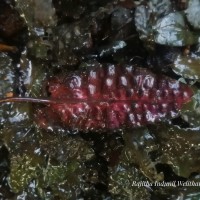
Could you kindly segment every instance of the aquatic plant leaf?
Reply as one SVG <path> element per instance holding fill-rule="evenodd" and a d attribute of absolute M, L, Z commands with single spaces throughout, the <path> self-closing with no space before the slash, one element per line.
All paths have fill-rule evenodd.
<path fill-rule="evenodd" d="M 198 36 L 191 32 L 186 25 L 184 18 L 184 17 L 181 13 L 177 12 L 173 12 L 175 13 L 171 13 L 164 17 L 158 20 L 155 26 L 154 25 L 155 34 L 154 39 L 155 37 L 155 42 L 159 44 L 173 46 L 182 46 L 191 45 L 198 42 Z"/>
<path fill-rule="evenodd" d="M 160 181 L 167 180 L 169 174 L 164 174 L 162 171 L 158 172 L 157 165 L 160 164 L 167 165 L 171 166 L 176 175 L 187 178 L 193 173 L 195 172 L 199 173 L 200 170 L 199 165 L 200 160 L 199 157 L 199 144 L 200 140 L 199 135 L 199 129 L 190 129 L 192 128 L 185 129 L 174 126 L 163 124 L 159 124 L 156 126 L 152 126 L 148 128 L 142 128 L 134 130 L 134 134 L 127 132 L 124 134 L 125 146 L 124 150 L 121 155 L 121 160 L 126 163 L 127 162 L 134 165 L 139 167 L 140 171 L 147 177 L 148 177 L 150 182 Z"/>
<path fill-rule="evenodd" d="M 22 52 L 20 62 L 18 66 L 19 66 L 21 74 L 21 77 L 20 77 L 23 82 L 23 83 L 26 88 L 26 96 L 39 97 L 46 94 L 42 94 L 43 85 L 45 82 L 46 77 L 47 79 L 47 67 L 45 63 L 40 60 L 32 59 L 31 60 L 27 54 L 27 50 L 26 50 Z M 51 73 L 50 69 L 49 71 L 48 69 L 49 74 Z"/>
<path fill-rule="evenodd" d="M 29 150 L 29 153 L 16 154 L 15 156 L 13 152 L 12 151 L 11 158 L 11 172 L 9 176 L 9 183 L 13 191 L 17 193 L 23 191 L 33 179 L 37 179 L 40 176 L 42 176 L 42 168 L 46 167 L 45 166 L 45 158 L 42 156 L 38 156 Z"/>
<path fill-rule="evenodd" d="M 162 173 L 158 173 L 155 166 L 157 163 L 153 160 L 151 159 L 150 154 L 152 152 L 156 150 L 157 150 L 157 142 L 155 138 L 150 132 L 147 128 L 139 128 L 131 131 L 126 131 L 124 135 L 123 136 L 125 143 L 125 147 L 121 155 L 121 159 L 123 162 L 131 164 L 139 167 L 141 174 L 142 172 L 145 177 L 147 177 L 150 182 L 158 181 L 162 181 L 164 178 Z"/>
<path fill-rule="evenodd" d="M 143 40 L 148 38 L 150 33 L 152 30 L 152 25 L 150 21 L 150 12 L 149 12 L 147 7 L 143 5 L 136 7 L 135 14 L 135 16 L 134 21 L 135 19 L 135 24 L 136 28 L 139 33 L 141 39 Z"/>
<path fill-rule="evenodd" d="M 12 64 L 12 60 L 7 54 L 1 53 L 0 54 L 0 96 L 3 97 L 9 96 L 9 93 L 12 97 L 12 94 L 10 94 L 14 92 L 14 84 L 15 80 L 14 67 Z"/>
<path fill-rule="evenodd" d="M 27 50 L 30 57 L 35 57 L 37 59 L 45 60 L 49 60 L 49 57 L 48 52 L 52 50 L 52 41 L 51 43 L 50 38 L 46 37 L 46 39 L 44 35 L 40 36 L 36 36 L 32 38 L 30 36 L 29 41 L 27 45 L 28 49 L 29 50 Z M 49 33 L 44 32 L 47 34 Z"/>
<path fill-rule="evenodd" d="M 64 24 L 57 27 L 55 30 L 56 35 L 58 35 L 56 39 L 55 37 L 55 44 L 60 46 L 59 47 L 60 49 L 65 48 L 67 48 L 74 52 L 82 52 L 86 51 L 92 47 L 93 43 L 91 35 L 90 24 L 86 23 L 87 19 L 82 19 L 84 20 L 68 25 L 69 24 Z M 59 41 L 60 43 L 58 44 L 57 42 Z"/>
<path fill-rule="evenodd" d="M 117 31 L 121 30 L 122 27 L 132 20 L 132 16 L 131 11 L 130 9 L 127 9 L 123 7 L 117 7 L 119 8 L 115 9 L 114 10 L 111 17 L 111 27 L 112 31 Z"/>
<path fill-rule="evenodd" d="M 79 138 L 74 138 L 63 136 L 58 136 L 55 134 L 42 133 L 32 134 L 34 130 L 32 130 L 27 133 L 19 133 L 23 136 L 23 140 L 14 135 L 14 131 L 10 133 L 14 138 L 10 137 L 6 134 L 4 135 L 6 143 L 9 149 L 11 154 L 10 158 L 11 162 L 11 170 L 8 181 L 11 187 L 14 192 L 20 192 L 27 191 L 32 181 L 35 181 L 36 185 L 35 189 L 38 195 L 43 198 L 47 198 L 49 189 L 55 196 L 59 196 L 64 199 L 69 198 L 75 195 L 78 195 L 78 191 L 83 190 L 90 187 L 87 182 L 90 181 L 92 169 L 86 167 L 85 162 L 91 159 L 94 155 L 93 151 L 88 146 L 86 142 Z M 17 146 L 13 144 L 19 141 Z M 21 132 L 23 132 L 22 128 Z"/>
<path fill-rule="evenodd" d="M 131 167 L 138 166 L 142 173 L 154 181 L 149 181 L 147 185 L 154 184 L 156 180 L 161 181 L 160 183 L 168 178 L 169 174 L 164 175 L 162 172 L 158 174 L 157 170 L 155 169 L 157 164 L 161 163 L 172 166 L 173 170 L 180 176 L 189 177 L 191 173 L 195 171 L 199 172 L 199 130 L 185 129 L 180 129 L 176 127 L 163 125 L 159 125 L 153 130 L 144 129 L 135 129 L 134 134 L 129 133 L 125 133 L 124 137 L 125 141 L 125 154 L 122 153 L 121 160 L 122 158 L 123 163 L 132 163 Z M 181 188 L 174 186 L 170 187 L 164 187 L 159 191 L 160 187 L 155 187 L 155 191 L 152 193 L 153 197 L 161 199 L 161 197 L 178 196 L 180 195 L 180 191 L 185 191 L 183 196 L 192 195 L 198 195 L 198 188 L 192 187 L 185 187 Z M 155 168 L 150 172 L 155 172 L 150 175 L 148 171 L 148 167 L 152 166 L 149 169 Z M 146 167 L 142 167 L 146 164 L 144 163 L 149 163 Z M 193 191 L 189 191 L 189 188 L 193 189 Z M 159 179 L 155 179 L 155 177 L 159 177 Z M 167 184 L 166 180 L 164 183 Z M 141 159 L 140 163 L 138 161 Z"/>
<path fill-rule="evenodd" d="M 159 18 L 168 14 L 172 11 L 172 4 L 170 0 L 151 0 L 147 3 L 149 3 L 150 10 L 151 9 L 154 13 Z"/>
<path fill-rule="evenodd" d="M 17 123 L 13 123 L 4 127 L 4 128 L 0 130 L 0 135 L 1 139 L 7 148 L 9 152 L 10 166 L 10 173 L 8 176 L 8 182 L 13 192 L 21 192 L 25 190 L 30 182 L 38 176 L 42 175 L 41 168 L 46 166 L 46 160 L 44 154 L 40 152 L 38 144 L 38 132 L 35 131 L 31 122 L 27 120 Z"/>
<path fill-rule="evenodd" d="M 151 196 L 148 189 L 148 179 L 143 176 L 139 170 L 129 163 L 127 163 L 123 161 L 123 162 L 118 163 L 114 168 L 110 168 L 109 171 L 109 191 L 111 194 L 113 199 L 123 199 L 127 200 L 132 199 L 151 200 Z M 146 187 L 141 185 L 141 186 L 136 184 L 142 184 L 143 182 L 144 186 L 146 182 Z"/>
<path fill-rule="evenodd" d="M 128 66 L 106 64 L 102 66 L 96 66 L 90 69 L 75 72 L 77 73 L 70 73 L 65 76 L 61 76 L 55 77 L 49 80 L 47 89 L 50 96 L 51 106 L 47 106 L 40 110 L 36 113 L 38 125 L 44 128 L 49 126 L 49 124 L 56 125 L 60 125 L 71 130 L 81 130 L 86 132 L 90 130 L 98 131 L 99 130 L 118 130 L 124 128 L 128 128 L 139 127 L 148 124 L 154 123 L 158 121 L 173 118 L 179 115 L 179 111 L 184 103 L 189 101 L 193 93 L 191 88 L 177 81 L 164 76 L 158 75 L 158 76 L 145 69 L 140 68 L 136 68 L 132 65 Z"/>
<path fill-rule="evenodd" d="M 15 88 L 16 82 L 15 67 L 12 62 L 12 60 L 7 54 L 1 53 L 0 54 L 0 96 L 1 98 L 6 97 L 11 97 L 15 95 L 15 94 L 16 86 Z M 11 104 L 5 104 L 1 106 L 0 113 L 0 124 L 2 125 L 6 125 L 6 123 L 10 124 L 10 122 L 14 121 L 11 119 L 15 118 L 17 120 L 18 119 L 13 117 L 18 115 L 19 116 L 18 121 L 20 117 L 19 114 L 20 114 L 19 110 L 15 110 L 16 107 Z"/>
<path fill-rule="evenodd" d="M 75 138 L 69 136 L 69 137 L 62 135 L 57 136 L 53 134 L 53 135 L 47 133 L 43 133 L 41 136 L 40 143 L 42 149 L 46 152 L 48 152 L 49 156 L 53 163 L 51 163 L 53 166 L 54 162 L 52 161 L 55 161 L 55 163 L 67 163 L 70 161 L 84 162 L 91 159 L 94 155 L 94 153 L 92 149 L 90 149 L 86 141 L 85 141 L 79 137 Z"/>
<path fill-rule="evenodd" d="M 52 0 L 46 0 L 42 1 L 38 0 L 26 0 L 28 1 L 20 0 L 16 0 L 16 8 L 19 12 L 24 18 L 26 22 L 29 29 L 29 31 L 33 31 L 33 29 L 41 27 L 47 27 L 56 25 L 57 19 L 55 13 L 55 9 L 54 9 L 52 4 Z"/>
<path fill-rule="evenodd" d="M 198 90 L 195 95 L 193 97 L 191 102 L 189 102 L 183 106 L 182 111 L 181 109 L 181 114 L 182 118 L 186 121 L 193 127 L 200 127 L 200 93 Z"/>
<path fill-rule="evenodd" d="M 200 57 L 198 55 L 192 54 L 187 56 L 182 55 L 178 55 L 175 60 L 173 65 L 172 66 L 173 71 L 178 74 L 185 78 L 191 79 L 198 80 L 200 79 L 200 66 L 199 68 L 200 62 Z"/>
<path fill-rule="evenodd" d="M 32 70 L 31 66 L 30 65 L 30 60 L 29 62 L 22 59 L 21 62 L 22 62 L 20 67 L 23 67 L 21 68 L 22 76 L 19 78 L 16 74 L 16 66 L 12 63 L 12 59 L 6 54 L 1 53 L 0 56 L 0 94 L 1 98 L 5 97 L 9 97 L 16 96 L 15 92 L 18 90 L 19 83 L 24 77 L 24 84 L 27 85 L 32 83 L 34 82 L 30 81 L 30 80 L 35 77 L 30 77 L 30 74 L 28 70 Z M 1 106 L 0 113 L 0 123 L 4 126 L 15 124 L 25 123 L 25 121 L 28 121 L 31 115 L 31 109 L 32 105 L 30 104 L 21 104 L 15 105 L 17 104 L 5 104 Z M 28 76 L 29 73 L 29 80 L 26 76 L 27 79 L 25 81 L 25 70 L 27 70 L 27 76 Z M 40 88 L 42 84 L 40 81 Z M 26 67 L 23 66 L 26 65 Z M 32 87 L 34 87 L 33 84 Z"/>
<path fill-rule="evenodd" d="M 197 175 L 194 177 L 189 178 L 187 181 L 175 181 L 169 182 L 173 186 L 157 187 L 156 186 L 155 191 L 153 195 L 152 196 L 157 199 L 181 199 L 194 200 L 198 200 L 200 196 L 199 187 L 199 181 L 200 183 L 199 175 Z M 175 183 L 178 185 L 174 186 L 174 184 Z M 196 183 L 196 187 L 195 185 Z"/>
<path fill-rule="evenodd" d="M 38 189 L 41 190 L 41 196 L 47 197 L 48 195 L 43 188 L 45 188 L 49 187 L 53 196 L 58 196 L 62 199 L 67 199 L 71 198 L 75 195 L 78 199 L 80 191 L 85 191 L 85 189 L 91 187 L 88 185 L 90 184 L 85 181 L 83 177 L 92 172 L 88 169 L 82 164 L 74 160 L 74 161 L 64 165 L 59 165 L 55 166 L 50 164 L 44 172 L 44 180 L 39 180 L 38 185 Z"/>
<path fill-rule="evenodd" d="M 198 0 L 189 0 L 188 8 L 187 8 L 185 12 L 186 12 L 186 16 L 188 20 L 193 27 L 197 29 L 200 29 L 200 1 Z"/>
<path fill-rule="evenodd" d="M 170 12 L 172 8 L 171 3 L 169 0 L 160 0 L 162 1 L 155 0 L 151 0 L 149 1 L 148 1 L 147 5 L 140 5 L 136 7 L 135 12 L 135 16 L 134 21 L 135 19 L 135 24 L 136 28 L 139 33 L 141 39 L 144 40 L 149 40 L 153 39 L 153 31 L 154 33 L 153 27 L 155 24 L 157 20 L 166 15 Z"/>
<path fill-rule="evenodd" d="M 93 151 L 88 146 L 86 142 L 80 138 L 65 137 L 59 136 L 58 138 L 55 134 L 54 136 L 47 134 L 43 134 L 40 143 L 42 151 L 48 152 L 49 160 L 47 166 L 43 171 L 43 177 L 38 179 L 38 187 L 45 197 L 47 194 L 44 189 L 48 187 L 53 191 L 53 195 L 58 196 L 63 199 L 71 198 L 78 195 L 78 191 L 85 190 L 85 188 L 90 188 L 87 182 L 91 180 L 90 179 L 89 175 L 92 171 L 92 169 L 86 167 L 85 162 L 90 160 L 94 155 Z"/>
<path fill-rule="evenodd" d="M 160 156 L 155 160 L 161 163 L 170 165 L 175 173 L 179 176 L 187 178 L 193 173 L 197 172 L 198 174 L 200 171 L 200 159 L 199 155 L 200 155 L 199 145 L 200 141 L 199 132 L 199 128 L 195 129 L 189 128 L 185 129 L 174 126 L 161 125 L 156 127 L 153 131 L 156 138 L 159 144 L 159 147 L 157 151 L 160 152 Z"/>

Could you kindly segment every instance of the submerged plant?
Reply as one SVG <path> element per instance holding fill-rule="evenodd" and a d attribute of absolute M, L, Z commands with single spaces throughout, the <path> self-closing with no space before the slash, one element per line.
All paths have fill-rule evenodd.
<path fill-rule="evenodd" d="M 48 104 L 45 108 L 39 110 L 36 116 L 39 126 L 46 128 L 50 125 L 60 125 L 73 130 L 80 130 L 84 131 L 95 130 L 116 130 L 124 128 L 132 128 L 145 125 L 150 123 L 154 123 L 167 118 L 173 118 L 177 116 L 184 103 L 189 102 L 193 93 L 191 88 L 177 81 L 164 76 L 154 74 L 147 70 L 131 66 L 109 65 L 97 66 L 87 70 L 69 74 L 65 76 L 55 77 L 48 81 L 47 88 L 48 88 L 47 92 L 51 98 L 47 99 L 15 98 L 11 98 L 0 100 L 1 103 L 6 102 L 24 102 L 22 101 Z"/>
<path fill-rule="evenodd" d="M 169 187 L 153 186 L 154 182 L 199 181 L 199 128 L 200 124 L 199 93 L 199 71 L 198 67 L 199 59 L 199 20 L 194 18 L 198 15 L 199 1 L 190 0 L 188 6 L 184 2 L 184 8 L 180 7 L 183 1 L 165 0 L 124 1 L 106 0 L 99 1 L 69 0 L 26 0 L 1 0 L 0 5 L 0 51 L 5 52 L 0 54 L 0 94 L 1 98 L 0 123 L 0 168 L 1 172 L 0 185 L 0 198 L 5 199 L 129 199 L 139 198 L 145 200 L 150 199 L 199 198 L 199 188 L 185 186 L 177 187 Z M 136 187 L 135 182 L 145 181 L 150 184 L 143 187 Z M 185 78 L 184 83 L 177 81 Z"/>

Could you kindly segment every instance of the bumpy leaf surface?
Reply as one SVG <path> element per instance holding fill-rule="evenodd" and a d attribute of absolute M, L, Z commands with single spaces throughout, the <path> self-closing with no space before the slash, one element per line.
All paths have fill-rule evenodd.
<path fill-rule="evenodd" d="M 55 77 L 48 81 L 48 91 L 51 99 L 59 102 L 41 109 L 38 113 L 37 118 L 41 126 L 46 127 L 52 124 L 52 125 L 59 124 L 73 130 L 75 129 L 85 131 L 92 130 L 96 131 L 101 130 L 113 130 L 125 128 L 139 127 L 147 124 L 152 123 L 177 116 L 183 104 L 190 101 L 193 92 L 190 87 L 168 77 L 161 75 L 156 75 L 146 69 L 138 68 L 129 65 L 123 66 L 108 65 L 99 66 L 82 71 L 71 73 L 66 76 Z"/>

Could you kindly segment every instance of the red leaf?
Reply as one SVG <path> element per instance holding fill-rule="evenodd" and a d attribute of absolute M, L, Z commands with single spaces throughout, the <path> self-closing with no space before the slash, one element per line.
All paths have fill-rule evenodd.
<path fill-rule="evenodd" d="M 132 66 L 105 65 L 103 66 L 89 69 L 85 71 L 79 71 L 60 77 L 55 77 L 48 82 L 48 91 L 50 94 L 50 100 L 55 102 L 54 103 L 40 110 L 37 116 L 40 126 L 43 126 L 59 124 L 67 128 L 85 131 L 92 130 L 96 131 L 103 130 L 111 130 L 136 127 L 146 125 L 150 123 L 154 123 L 165 119 L 177 117 L 182 106 L 182 105 L 190 100 L 193 93 L 192 89 L 188 86 L 170 78 L 162 75 L 156 75 L 146 69 L 136 68 Z"/>

